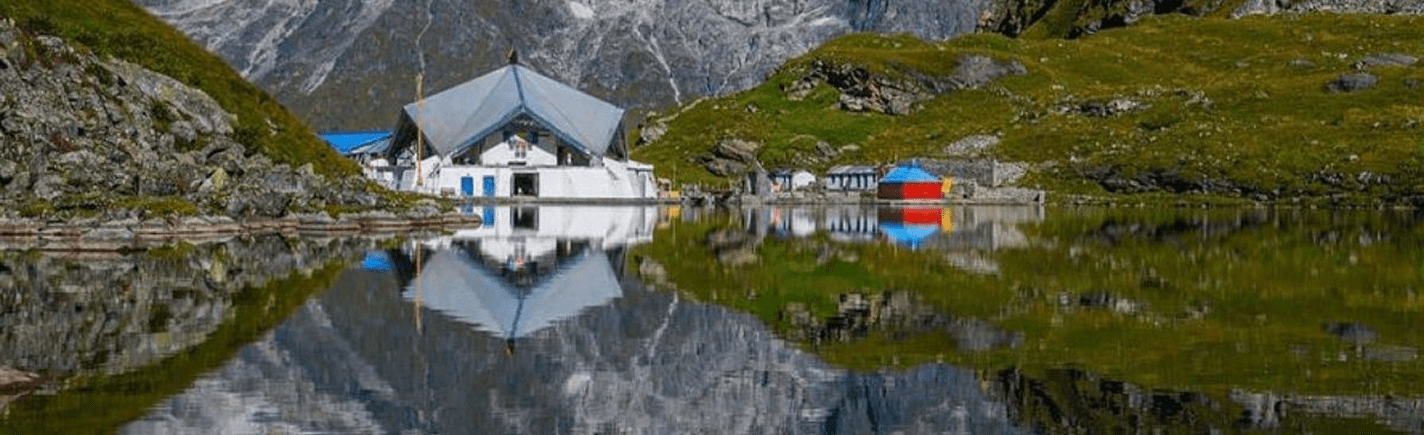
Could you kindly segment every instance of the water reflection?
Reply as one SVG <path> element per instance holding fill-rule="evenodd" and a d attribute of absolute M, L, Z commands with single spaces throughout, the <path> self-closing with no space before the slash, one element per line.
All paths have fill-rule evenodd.
<path fill-rule="evenodd" d="M 438 311 L 510 341 L 547 327 L 588 307 L 601 305 L 622 295 L 616 279 L 622 266 L 610 260 L 610 255 L 617 258 L 626 247 L 649 242 L 658 214 L 654 207 L 574 206 L 541 206 L 485 207 L 483 213 L 488 219 L 480 228 L 460 230 L 451 236 L 424 241 L 405 251 L 392 254 L 405 258 L 417 257 L 413 279 L 403 284 L 405 297 L 422 307 Z"/>
<path fill-rule="evenodd" d="M 277 323 L 316 286 L 325 286 L 321 276 L 332 264 L 346 261 L 375 246 L 378 240 L 364 237 L 292 239 L 276 234 L 225 238 L 196 245 L 185 244 L 133 253 L 78 253 L 0 251 L 0 433 L 52 433 L 97 432 L 130 418 L 157 400 L 151 396 L 192 381 L 191 371 L 216 366 L 211 360 L 245 343 L 244 339 Z M 87 407 L 105 402 L 104 413 Z"/>
<path fill-rule="evenodd" d="M 757 240 L 770 235 L 780 238 L 807 238 L 824 232 L 832 241 L 847 243 L 889 242 L 913 250 L 929 250 L 944 253 L 951 265 L 973 273 L 993 274 L 998 272 L 998 264 L 982 253 L 999 249 L 1027 247 L 1029 241 L 1020 228 L 1024 224 L 1042 221 L 1046 215 L 1042 206 L 1011 206 L 969 207 L 832 205 L 828 206 L 791 206 L 750 208 L 739 211 L 745 228 Z"/>
<path fill-rule="evenodd" d="M 1191 433 L 1381 431 L 1424 433 L 1419 290 L 1424 229 L 1412 215 L 1246 211 L 1049 210 L 1033 207 L 977 208 L 776 207 L 745 209 L 555 206 L 475 207 L 490 225 L 388 245 L 316 245 L 312 250 L 338 252 L 354 261 L 328 288 L 300 304 L 293 315 L 203 376 L 120 430 L 132 433 Z M 179 289 L 248 276 L 264 250 L 238 256 L 181 253 Z M 169 308 L 175 317 L 202 319 L 197 313 L 227 311 L 217 303 Z M 73 309 L 54 287 L 43 287 L 55 314 Z M 0 279 L 22 276 L 27 263 L 1 263 Z M 26 326 L 8 316 L 4 319 L 7 335 L 22 336 Z M 191 320 L 154 319 L 151 310 L 132 318 L 174 326 Z M 99 273 L 79 272 L 74 280 L 104 282 Z M 93 290 L 105 298 L 123 300 L 121 290 Z M 225 306 L 262 308 L 261 298 Z"/>
<path fill-rule="evenodd" d="M 830 367 L 813 355 L 781 340 L 757 317 L 690 300 L 675 292 L 654 292 L 623 276 L 628 246 L 647 242 L 666 210 L 635 209 L 584 213 L 581 208 L 537 207 L 531 210 L 495 209 L 495 226 L 433 239 L 388 252 L 392 271 L 352 268 L 333 286 L 267 337 L 244 350 L 224 368 L 126 428 L 126 433 L 186 433 L 220 426 L 234 432 L 541 433 L 1016 433 L 1004 405 L 988 395 L 973 371 L 934 363 L 911 370 L 856 373 Z"/>

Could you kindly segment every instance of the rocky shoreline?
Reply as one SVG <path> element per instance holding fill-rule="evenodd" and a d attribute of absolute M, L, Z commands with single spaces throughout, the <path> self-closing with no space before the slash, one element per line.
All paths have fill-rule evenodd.
<path fill-rule="evenodd" d="M 183 242 L 203 242 L 243 235 L 274 233 L 290 235 L 340 235 L 399 232 L 417 230 L 447 230 L 481 225 L 481 216 L 449 213 L 412 213 L 398 214 L 376 211 L 340 215 L 334 218 L 325 212 L 289 215 L 284 217 L 237 220 L 224 216 L 201 216 L 162 218 L 140 220 L 133 218 L 114 220 L 81 219 L 63 220 L 43 220 L 28 218 L 0 218 L 0 250 L 27 250 L 85 252 L 118 252 L 142 250 Z"/>

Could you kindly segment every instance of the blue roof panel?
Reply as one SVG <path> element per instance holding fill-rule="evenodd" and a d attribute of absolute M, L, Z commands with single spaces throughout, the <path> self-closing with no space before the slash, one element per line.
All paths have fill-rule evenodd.
<path fill-rule="evenodd" d="M 939 182 L 940 178 L 933 175 L 914 165 L 903 165 L 897 167 L 880 180 L 881 183 L 912 182 Z"/>
<path fill-rule="evenodd" d="M 364 131 L 360 132 L 334 132 L 320 133 L 319 136 L 329 144 L 337 151 L 342 154 L 348 154 L 353 150 L 359 147 L 370 144 L 388 137 L 392 134 L 388 131 Z"/>

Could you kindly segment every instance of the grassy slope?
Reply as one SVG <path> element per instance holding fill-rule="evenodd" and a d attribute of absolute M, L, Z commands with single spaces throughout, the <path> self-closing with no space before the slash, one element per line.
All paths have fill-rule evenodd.
<path fill-rule="evenodd" d="M 1406 80 L 1424 80 L 1424 66 L 1373 68 L 1381 80 L 1373 89 L 1349 94 L 1328 94 L 1322 85 L 1349 71 L 1361 57 L 1381 53 L 1424 55 L 1424 17 L 1312 15 L 1233 19 L 1156 16 L 1129 28 L 1106 31 L 1079 40 L 1015 39 L 982 33 L 934 44 L 903 36 L 855 35 L 838 39 L 789 62 L 757 89 L 700 103 L 674 120 L 663 139 L 635 151 L 634 157 L 657 165 L 662 175 L 684 182 L 722 183 L 694 162 L 720 138 L 737 137 L 764 142 L 760 157 L 768 166 L 791 165 L 823 170 L 832 165 L 935 156 L 943 146 L 968 134 L 1000 134 L 1003 138 L 997 157 L 1032 162 L 1054 162 L 1028 179 L 1029 184 L 1060 192 L 1098 194 L 1105 190 L 1081 173 L 1098 168 L 1116 168 L 1126 176 L 1174 170 L 1187 180 L 1224 180 L 1251 190 L 1289 196 L 1316 196 L 1345 193 L 1368 198 L 1392 198 L 1424 192 L 1424 86 L 1407 87 Z M 813 59 L 854 64 L 894 75 L 908 70 L 939 75 L 951 71 L 960 55 L 972 53 L 1024 63 L 1030 74 L 1001 80 L 984 89 L 942 95 L 926 103 L 923 111 L 902 118 L 835 110 L 836 91 L 825 86 L 800 103 L 786 100 L 779 89 L 800 77 Z M 1121 95 L 1149 105 L 1150 109 L 1109 118 L 1093 118 L 1057 109 L 1090 101 L 1105 101 Z M 828 161 L 809 162 L 796 156 L 810 154 L 817 138 L 838 146 L 856 143 L 863 148 Z M 1391 186 L 1362 185 L 1354 181 L 1363 172 L 1391 175 Z M 1341 175 L 1343 184 L 1332 186 L 1315 180 L 1320 171 Z M 1209 105 L 1193 99 L 1204 95 Z"/>
<path fill-rule="evenodd" d="M 180 33 L 131 2 L 124 0 L 46 0 L 34 1 L 0 2 L 0 14 L 12 19 L 23 28 L 38 33 L 58 36 L 101 55 L 108 55 L 144 66 L 206 92 L 228 111 L 238 116 L 235 138 L 253 151 L 259 152 L 277 161 L 297 166 L 310 162 L 319 173 L 332 175 L 357 173 L 356 165 L 336 154 L 274 99 L 244 79 L 219 58 L 193 43 Z"/>

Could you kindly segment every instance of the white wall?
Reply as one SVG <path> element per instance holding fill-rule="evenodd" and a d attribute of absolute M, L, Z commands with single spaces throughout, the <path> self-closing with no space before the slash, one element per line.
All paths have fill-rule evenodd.
<path fill-rule="evenodd" d="M 514 174 L 537 173 L 538 198 L 617 199 L 657 198 L 657 189 L 651 171 L 610 165 L 603 167 L 562 166 L 554 167 L 486 166 L 441 166 L 438 172 L 425 180 L 426 192 L 430 193 L 463 196 L 462 179 L 467 176 L 473 178 L 475 198 L 484 196 L 483 183 L 484 176 L 493 176 L 495 180 L 494 197 L 506 198 L 511 197 Z"/>
<path fill-rule="evenodd" d="M 531 144 L 524 158 L 517 157 L 515 145 L 518 141 L 512 137 L 510 141 L 502 142 L 487 149 L 480 154 L 480 161 L 483 166 L 505 166 L 514 163 L 521 163 L 526 166 L 552 166 L 558 164 L 555 149 L 557 145 L 556 140 L 545 140 L 537 145 Z"/>
<path fill-rule="evenodd" d="M 791 185 L 792 189 L 800 189 L 811 185 L 816 181 L 816 177 L 811 173 L 804 171 L 796 171 L 791 178 Z"/>

